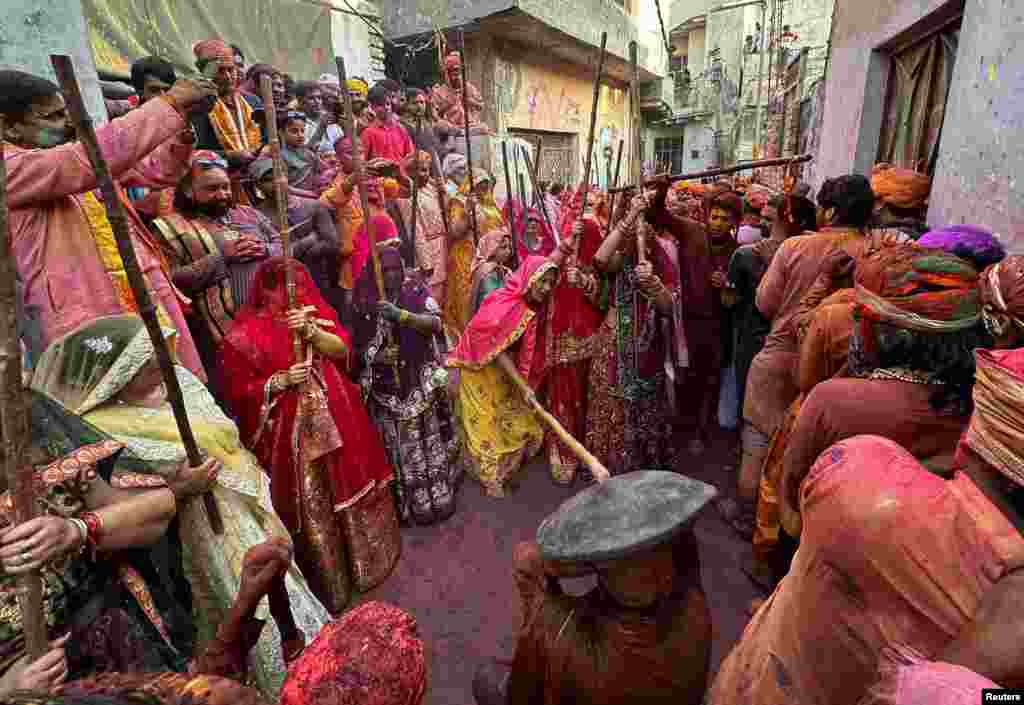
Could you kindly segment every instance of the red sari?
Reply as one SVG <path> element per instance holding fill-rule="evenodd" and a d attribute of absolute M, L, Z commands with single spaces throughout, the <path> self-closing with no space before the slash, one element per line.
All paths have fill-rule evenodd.
<path fill-rule="evenodd" d="M 252 300 L 237 316 L 235 325 L 222 344 L 221 357 L 229 403 L 240 413 L 239 424 L 244 443 L 272 473 L 272 496 L 275 509 L 295 539 L 297 561 L 315 593 L 332 613 L 339 614 L 348 601 L 350 577 L 360 591 L 381 583 L 390 574 L 400 552 L 400 537 L 391 486 L 394 476 L 385 451 L 362 402 L 358 388 L 343 373 L 338 362 L 309 349 L 305 353 L 314 365 L 310 383 L 278 393 L 270 391 L 270 378 L 294 364 L 292 337 L 283 318 L 283 258 L 274 258 L 263 264 L 256 275 Z M 321 298 L 306 269 L 293 260 L 296 307 L 311 307 L 319 326 L 340 337 L 351 350 L 350 336 L 340 325 L 335 311 Z"/>
<path fill-rule="evenodd" d="M 579 439 L 585 437 L 588 402 L 587 390 L 592 358 L 604 314 L 595 300 L 587 296 L 584 289 L 570 284 L 565 271 L 576 266 L 584 276 L 597 278 L 592 261 L 603 239 L 598 221 L 586 217 L 577 253 L 565 264 L 552 297 L 553 304 L 547 307 L 544 360 L 549 371 L 546 381 L 546 397 L 549 410 L 572 436 Z M 580 461 L 553 432 L 548 431 L 545 440 L 552 477 L 558 484 L 569 484 L 574 480 Z M 563 238 L 569 238 L 576 217 L 572 215 L 563 221 Z"/>

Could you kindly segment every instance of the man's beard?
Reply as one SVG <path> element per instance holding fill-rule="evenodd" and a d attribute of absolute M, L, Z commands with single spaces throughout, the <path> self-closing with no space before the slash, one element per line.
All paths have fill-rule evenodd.
<path fill-rule="evenodd" d="M 194 208 L 197 213 L 211 219 L 219 219 L 227 215 L 231 209 L 231 203 L 227 201 L 215 201 L 208 203 L 195 203 Z"/>

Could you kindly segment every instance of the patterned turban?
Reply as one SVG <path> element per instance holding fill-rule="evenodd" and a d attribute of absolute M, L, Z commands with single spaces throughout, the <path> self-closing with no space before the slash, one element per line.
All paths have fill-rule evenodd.
<path fill-rule="evenodd" d="M 357 607 L 323 628 L 290 669 L 280 697 L 280 705 L 419 705 L 423 700 L 427 679 L 424 646 L 414 618 L 399 608 L 380 602 L 370 602 Z"/>
<path fill-rule="evenodd" d="M 1024 436 L 1024 349 L 995 351 L 981 350 L 975 351 L 976 379 L 973 392 L 974 410 L 963 441 L 986 462 L 1018 485 L 1024 485 L 1024 456 L 1021 452 L 1021 440 Z"/>
<path fill-rule="evenodd" d="M 927 175 L 908 169 L 897 167 L 887 163 L 880 163 L 873 166 L 870 184 L 876 199 L 897 208 L 912 210 L 920 209 L 927 205 L 931 182 Z"/>
<path fill-rule="evenodd" d="M 977 285 L 979 276 L 977 270 L 967 261 L 943 251 L 923 249 L 914 242 L 885 248 L 858 262 L 855 276 L 856 302 L 855 311 L 863 321 L 883 322 L 902 328 L 927 333 L 949 333 L 968 329 L 981 322 L 981 307 Z"/>
<path fill-rule="evenodd" d="M 221 65 L 234 66 L 234 52 L 228 44 L 219 39 L 209 39 L 197 43 L 193 45 L 193 51 L 198 61 L 206 63 L 216 61 Z"/>
<path fill-rule="evenodd" d="M 360 79 L 348 79 L 345 83 L 346 87 L 349 91 L 357 94 L 364 98 L 366 98 L 368 94 L 368 86 L 366 82 Z"/>
<path fill-rule="evenodd" d="M 998 338 L 1004 336 L 1014 324 L 1024 332 L 1024 257 L 1015 255 L 985 269 L 979 281 L 979 290 L 985 324 L 990 334 Z"/>
<path fill-rule="evenodd" d="M 996 236 L 990 231 L 979 226 L 967 225 L 953 225 L 940 229 L 927 232 L 916 241 L 923 247 L 943 250 L 969 260 L 979 269 L 994 265 L 1006 257 L 1006 249 Z"/>

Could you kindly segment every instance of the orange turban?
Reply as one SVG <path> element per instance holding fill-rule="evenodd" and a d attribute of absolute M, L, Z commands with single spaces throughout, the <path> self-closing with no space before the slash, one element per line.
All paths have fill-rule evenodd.
<path fill-rule="evenodd" d="M 924 207 L 927 203 L 930 187 L 930 179 L 927 175 L 908 169 L 897 167 L 887 163 L 879 163 L 872 168 L 871 187 L 876 199 L 897 208 L 917 210 Z"/>
<path fill-rule="evenodd" d="M 193 51 L 198 61 L 203 62 L 208 62 L 217 61 L 222 65 L 234 65 L 234 52 L 228 44 L 219 39 L 210 39 L 193 44 Z"/>

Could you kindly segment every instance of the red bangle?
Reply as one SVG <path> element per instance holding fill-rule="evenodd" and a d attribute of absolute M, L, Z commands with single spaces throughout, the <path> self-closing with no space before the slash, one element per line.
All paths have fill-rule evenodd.
<path fill-rule="evenodd" d="M 86 542 L 92 552 L 97 550 L 103 531 L 103 523 L 101 517 L 97 514 L 93 512 L 81 512 L 76 517 L 84 522 L 87 528 L 87 533 Z"/>

